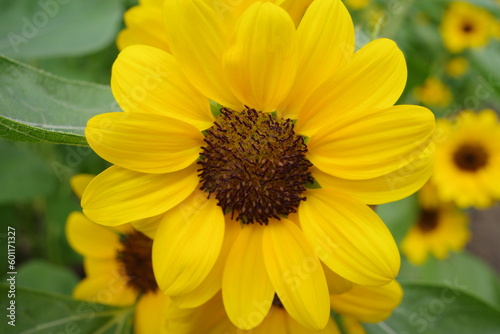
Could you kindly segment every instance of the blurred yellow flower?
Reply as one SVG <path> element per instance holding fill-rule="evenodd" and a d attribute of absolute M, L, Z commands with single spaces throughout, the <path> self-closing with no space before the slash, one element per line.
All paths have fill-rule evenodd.
<path fill-rule="evenodd" d="M 423 153 L 431 138 L 435 126 L 433 113 L 420 106 L 394 106 L 406 85 L 406 65 L 403 55 L 394 42 L 386 39 L 375 40 L 354 53 L 354 29 L 349 13 L 340 0 L 316 0 L 308 8 L 297 27 L 289 12 L 270 2 L 243 2 L 223 10 L 210 1 L 170 0 L 165 2 L 164 13 L 167 41 L 171 53 L 145 45 L 134 45 L 123 49 L 114 65 L 111 84 L 114 95 L 124 112 L 97 115 L 87 123 L 86 136 L 92 148 L 102 157 L 115 164 L 90 182 L 82 198 L 83 212 L 92 220 L 105 225 L 114 226 L 145 218 L 164 215 L 154 236 L 153 265 L 158 284 L 166 294 L 191 306 L 199 305 L 220 288 L 229 319 L 241 329 L 251 329 L 264 320 L 265 312 L 256 313 L 257 308 L 270 309 L 275 292 L 282 301 L 289 315 L 306 328 L 321 329 L 327 325 L 329 317 L 328 287 L 322 263 L 345 280 L 361 285 L 378 286 L 390 283 L 397 274 L 400 262 L 398 251 L 390 232 L 377 215 L 365 205 L 389 202 L 415 192 L 429 177 L 430 158 Z M 210 99 L 225 107 L 212 114 L 209 104 Z M 322 188 L 310 189 L 313 181 L 317 181 Z M 251 314 L 259 314 L 251 322 L 245 321 Z"/>
<path fill-rule="evenodd" d="M 370 4 L 371 0 L 344 0 L 344 1 L 348 7 L 354 10 L 357 10 L 362 9 L 366 7 Z"/>
<path fill-rule="evenodd" d="M 450 77 L 457 78 L 461 76 L 466 73 L 469 67 L 469 63 L 467 59 L 463 57 L 454 57 L 448 61 L 445 68 L 446 72 Z"/>
<path fill-rule="evenodd" d="M 172 320 L 168 323 L 168 333 L 183 334 L 218 334 L 222 333 L 229 334 L 272 334 L 276 333 L 283 334 L 337 334 L 341 333 L 335 322 L 330 317 L 325 328 L 319 331 L 306 328 L 289 315 L 279 298 L 275 295 L 269 312 L 267 308 L 258 310 L 266 314 L 264 320 L 256 327 L 249 331 L 242 331 L 231 322 L 224 310 L 223 301 L 219 293 L 205 304 L 197 308 L 185 309 L 170 307 L 167 312 L 167 317 Z M 361 334 L 365 332 L 359 322 L 370 323 L 375 323 L 385 320 L 401 302 L 403 291 L 398 282 L 394 280 L 390 284 L 379 287 L 366 287 L 354 285 L 347 291 L 341 294 L 331 295 L 331 306 L 333 311 L 340 315 L 346 320 L 350 334 Z M 260 301 L 254 300 L 255 304 Z"/>
<path fill-rule="evenodd" d="M 452 98 L 452 92 L 442 81 L 437 78 L 433 77 L 429 77 L 421 86 L 415 88 L 413 92 L 415 97 L 422 103 L 427 106 L 432 107 L 444 107 L 448 106 L 451 102 Z"/>
<path fill-rule="evenodd" d="M 431 254 L 437 258 L 442 260 L 448 257 L 450 251 L 460 251 L 470 239 L 470 232 L 468 226 L 468 216 L 459 210 L 451 202 L 443 202 L 438 199 L 435 186 L 429 182 L 418 193 L 420 205 L 418 221 L 412 226 L 402 242 L 401 247 L 402 252 L 412 264 L 417 265 L 423 264 Z"/>
<path fill-rule="evenodd" d="M 135 313 L 134 328 L 136 334 L 165 333 L 166 324 L 165 311 L 169 303 L 169 298 L 160 291 L 153 274 L 151 253 L 152 249 L 152 240 L 135 230 L 129 224 L 111 228 L 102 226 L 94 223 L 79 212 L 72 212 L 67 219 L 66 232 L 67 240 L 74 250 L 84 257 L 84 266 L 86 277 L 78 284 L 73 292 L 73 296 L 77 299 L 118 306 L 135 305 Z M 80 196 L 94 175 L 81 174 L 71 178 L 71 184 L 76 194 Z"/>
<path fill-rule="evenodd" d="M 466 2 L 458 2 L 452 2 L 444 14 L 441 27 L 441 34 L 445 45 L 448 50 L 453 53 L 458 53 L 467 48 L 475 48 L 483 46 L 487 44 L 490 36 L 493 22 L 493 16 L 486 10 Z"/>
<path fill-rule="evenodd" d="M 436 143 L 435 168 L 432 179 L 436 186 L 440 197 L 444 201 L 452 201 L 458 206 L 462 208 L 473 206 L 479 208 L 484 208 L 492 205 L 494 201 L 500 199 L 500 144 L 500 126 L 497 115 L 493 110 L 487 109 L 478 113 L 468 110 L 461 112 L 453 122 L 445 119 L 439 119 L 435 139 Z"/>

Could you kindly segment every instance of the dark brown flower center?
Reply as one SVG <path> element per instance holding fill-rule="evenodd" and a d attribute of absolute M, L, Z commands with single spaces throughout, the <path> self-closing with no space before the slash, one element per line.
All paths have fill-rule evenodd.
<path fill-rule="evenodd" d="M 459 147 L 455 152 L 453 158 L 455 163 L 457 167 L 465 171 L 474 172 L 482 168 L 487 165 L 488 161 L 488 154 L 484 147 L 479 145 L 467 144 Z"/>
<path fill-rule="evenodd" d="M 473 32 L 474 30 L 474 25 L 470 22 L 465 21 L 462 25 L 462 31 L 467 34 L 469 34 Z"/>
<path fill-rule="evenodd" d="M 433 210 L 421 209 L 418 222 L 417 224 L 418 226 L 421 231 L 426 233 L 432 231 L 437 228 L 439 220 L 439 213 L 437 210 Z"/>
<path fill-rule="evenodd" d="M 121 241 L 124 249 L 117 254 L 118 260 L 123 263 L 124 273 L 128 280 L 128 285 L 137 291 L 144 293 L 158 291 L 158 286 L 154 276 L 152 264 L 152 247 L 153 241 L 138 231 L 123 236 Z"/>
<path fill-rule="evenodd" d="M 303 138 L 294 132 L 294 125 L 290 119 L 278 119 L 272 114 L 259 112 L 253 109 L 247 109 L 240 112 L 224 108 L 212 127 L 206 131 L 205 145 L 198 162 L 203 167 L 199 170 L 202 184 L 200 189 L 214 195 L 225 212 L 232 212 L 232 217 L 245 223 L 254 223 L 267 224 L 270 218 L 278 219 L 295 211 L 301 201 L 306 199 L 302 196 L 307 183 L 313 182 L 309 169 L 312 165 L 305 157 L 307 149 Z"/>

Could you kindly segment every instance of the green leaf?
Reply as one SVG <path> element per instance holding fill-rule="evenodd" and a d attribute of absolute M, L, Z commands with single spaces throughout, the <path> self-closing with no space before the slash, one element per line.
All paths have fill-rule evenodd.
<path fill-rule="evenodd" d="M 41 58 L 82 55 L 102 49 L 114 40 L 120 26 L 123 12 L 123 7 L 120 0 L 89 0 L 81 1 L 59 0 L 26 0 L 20 1 L 0 0 L 0 22 L 3 22 L 0 26 L 0 53 L 19 59 Z"/>
<path fill-rule="evenodd" d="M 399 244 L 413 223 L 417 220 L 418 214 L 418 209 L 417 196 L 413 195 L 398 201 L 386 204 L 376 206 L 376 212 L 388 227 L 397 243 Z"/>
<path fill-rule="evenodd" d="M 440 286 L 436 286 L 421 284 L 403 284 L 404 294 L 402 303 L 392 314 L 390 318 L 377 324 L 366 324 L 365 328 L 368 334 L 411 334 L 415 333 L 436 334 L 450 333 L 457 334 L 469 334 L 473 333 L 490 334 L 498 334 L 500 330 L 500 310 L 493 307 L 463 292 L 455 281 L 451 281 Z"/>
<path fill-rule="evenodd" d="M 14 292 L 15 296 L 9 297 L 11 289 L 5 285 L 0 285 L 1 309 L 7 314 L 0 323 L 0 333 L 35 334 L 58 333 L 101 334 L 122 334 L 131 333 L 134 308 L 130 307 L 121 308 L 81 301 L 74 300 L 66 296 L 26 289 L 17 287 Z M 15 304 L 15 328 L 7 323 L 13 319 L 8 317 L 10 311 L 6 309 L 13 300 Z"/>
<path fill-rule="evenodd" d="M 47 142 L 77 145 L 87 145 L 84 135 L 85 124 L 93 115 L 120 110 L 111 93 L 110 87 L 102 85 L 65 79 L 0 56 L 0 137 L 15 141 L 40 142 Z"/>
<path fill-rule="evenodd" d="M 404 258 L 398 279 L 401 282 L 416 282 L 434 284 L 443 284 L 443 282 L 451 282 L 456 281 L 460 283 L 460 288 L 465 292 L 495 306 L 500 308 L 500 282 L 495 272 L 480 259 L 466 252 L 460 253 L 452 253 L 448 259 L 444 260 L 438 260 L 431 256 L 423 266 L 413 266 Z"/>
<path fill-rule="evenodd" d="M 27 201 L 39 197 L 45 196 L 49 194 L 53 191 L 56 184 L 56 180 L 55 175 L 43 159 L 32 151 L 21 145 L 1 140 L 0 141 L 0 155 L 2 159 L 0 166 L 0 203 L 11 203 L 19 201 Z"/>
<path fill-rule="evenodd" d="M 79 280 L 76 274 L 72 271 L 62 266 L 59 266 L 44 260 L 32 260 L 22 264 L 18 270 L 16 286 L 19 287 L 41 290 L 48 292 L 70 295 Z"/>

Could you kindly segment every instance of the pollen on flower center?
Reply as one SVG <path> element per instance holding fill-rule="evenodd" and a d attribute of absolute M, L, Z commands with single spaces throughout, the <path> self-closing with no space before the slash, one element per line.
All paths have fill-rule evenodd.
<path fill-rule="evenodd" d="M 158 288 L 152 266 L 152 247 L 153 241 L 138 231 L 133 233 L 123 236 L 121 241 L 124 249 L 117 254 L 118 259 L 123 265 L 124 274 L 127 278 L 127 284 L 139 292 L 145 293 L 150 292 L 155 292 Z"/>
<path fill-rule="evenodd" d="M 488 161 L 488 154 L 485 149 L 481 146 L 477 145 L 472 145 L 464 145 L 458 148 L 453 157 L 456 165 L 462 170 L 470 172 L 474 172 L 480 169 L 486 165 Z"/>
<path fill-rule="evenodd" d="M 307 149 L 303 138 L 294 132 L 294 125 L 290 119 L 277 119 L 273 114 L 267 114 L 248 108 L 240 112 L 223 108 L 219 117 L 212 127 L 206 131 L 205 141 L 207 145 L 203 147 L 199 164 L 203 167 L 199 170 L 202 184 L 200 189 L 214 195 L 225 212 L 231 211 L 233 216 L 245 223 L 254 223 L 267 224 L 270 218 L 278 219 L 295 211 L 301 201 L 305 199 L 303 193 L 307 183 L 313 182 L 309 169 L 312 165 L 305 157 Z"/>
<path fill-rule="evenodd" d="M 417 224 L 420 230 L 425 233 L 429 232 L 433 230 L 437 227 L 439 219 L 439 212 L 436 210 L 430 210 L 422 209 L 420 213 L 419 219 Z"/>

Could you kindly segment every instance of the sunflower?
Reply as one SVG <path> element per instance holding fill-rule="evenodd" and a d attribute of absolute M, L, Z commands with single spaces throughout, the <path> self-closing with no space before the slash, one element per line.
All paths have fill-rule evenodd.
<path fill-rule="evenodd" d="M 457 1 L 459 2 L 452 2 L 442 18 L 441 33 L 444 44 L 449 51 L 453 53 L 458 53 L 467 48 L 477 48 L 486 45 L 488 42 L 494 22 L 492 15 L 486 10 L 465 2 Z"/>
<path fill-rule="evenodd" d="M 454 57 L 449 60 L 446 64 L 445 69 L 446 72 L 450 77 L 457 78 L 465 74 L 467 71 L 469 67 L 469 63 L 467 59 L 463 57 Z"/>
<path fill-rule="evenodd" d="M 329 318 L 326 327 L 319 331 L 309 329 L 300 324 L 290 316 L 277 295 L 274 296 L 270 310 L 265 309 L 259 310 L 266 314 L 264 320 L 256 327 L 249 331 L 242 331 L 231 322 L 225 311 L 221 294 L 217 294 L 205 304 L 197 308 L 187 309 L 182 309 L 171 306 L 167 311 L 167 316 L 170 320 L 167 327 L 169 332 L 179 334 L 192 334 L 196 333 L 213 334 L 223 333 L 228 334 L 253 334 L 276 333 L 287 334 L 310 333 L 333 334 L 342 333 L 333 319 Z M 400 303 L 404 292 L 398 282 L 395 280 L 387 285 L 379 287 L 353 286 L 346 292 L 330 296 L 332 311 L 341 316 L 343 328 L 349 333 L 365 333 L 360 323 L 375 323 L 385 320 Z"/>
<path fill-rule="evenodd" d="M 135 230 L 129 224 L 113 228 L 106 227 L 93 223 L 80 212 L 72 212 L 68 218 L 66 228 L 67 238 L 72 248 L 84 257 L 84 268 L 87 276 L 78 284 L 73 292 L 74 298 L 112 305 L 121 306 L 130 306 L 135 305 L 135 318 L 134 325 L 135 333 L 164 333 L 166 317 L 164 312 L 169 304 L 169 298 L 160 291 L 154 277 L 151 260 L 152 240 Z M 72 188 L 79 197 L 94 175 L 80 174 L 71 179 Z"/>
<path fill-rule="evenodd" d="M 434 107 L 444 107 L 448 106 L 451 102 L 452 98 L 452 94 L 450 89 L 439 79 L 435 77 L 428 77 L 425 81 L 420 87 L 415 88 L 413 92 L 415 97 L 422 103 L 427 106 Z"/>
<path fill-rule="evenodd" d="M 468 226 L 469 220 L 467 214 L 463 213 L 451 203 L 445 203 L 440 201 L 437 196 L 435 186 L 429 182 L 418 192 L 419 198 L 420 206 L 418 219 L 409 231 L 403 240 L 401 245 L 401 249 L 411 263 L 415 265 L 422 265 L 430 254 L 441 260 L 447 258 L 450 251 L 461 251 L 470 238 L 470 232 Z"/>
<path fill-rule="evenodd" d="M 438 194 L 442 201 L 451 201 L 461 208 L 466 208 L 472 206 L 479 208 L 484 208 L 492 205 L 494 201 L 500 199 L 500 148 L 498 144 L 500 140 L 500 126 L 497 115 L 493 110 L 487 109 L 478 113 L 468 110 L 461 112 L 453 122 L 445 119 L 439 120 L 435 139 L 436 143 L 435 164 L 435 169 L 432 179 L 437 188 Z"/>
<path fill-rule="evenodd" d="M 215 2 L 172 0 L 165 2 L 164 17 L 167 42 L 171 53 L 147 45 L 132 45 L 121 52 L 113 67 L 111 89 L 124 112 L 98 115 L 88 122 L 85 134 L 90 145 L 100 156 L 114 164 L 91 182 L 82 197 L 83 211 L 90 219 L 104 225 L 115 226 L 150 217 L 163 216 L 155 235 L 153 247 L 153 267 L 159 286 L 167 295 L 183 299 L 185 306 L 198 306 L 221 289 L 228 317 L 241 329 L 250 329 L 264 320 L 265 313 L 256 312 L 257 308 L 270 309 L 276 292 L 290 316 L 307 328 L 323 329 L 329 321 L 328 290 L 322 263 L 344 279 L 359 285 L 378 286 L 390 283 L 397 274 L 400 263 L 398 251 L 390 232 L 377 215 L 366 205 L 390 202 L 415 192 L 430 176 L 430 157 L 424 151 L 430 141 L 435 124 L 431 111 L 419 106 L 393 106 L 406 85 L 406 67 L 403 55 L 394 42 L 386 39 L 374 40 L 354 54 L 354 29 L 348 12 L 340 0 L 316 0 L 309 7 L 298 24 L 285 9 L 270 2 L 241 2 L 239 6 L 218 8 Z"/>

